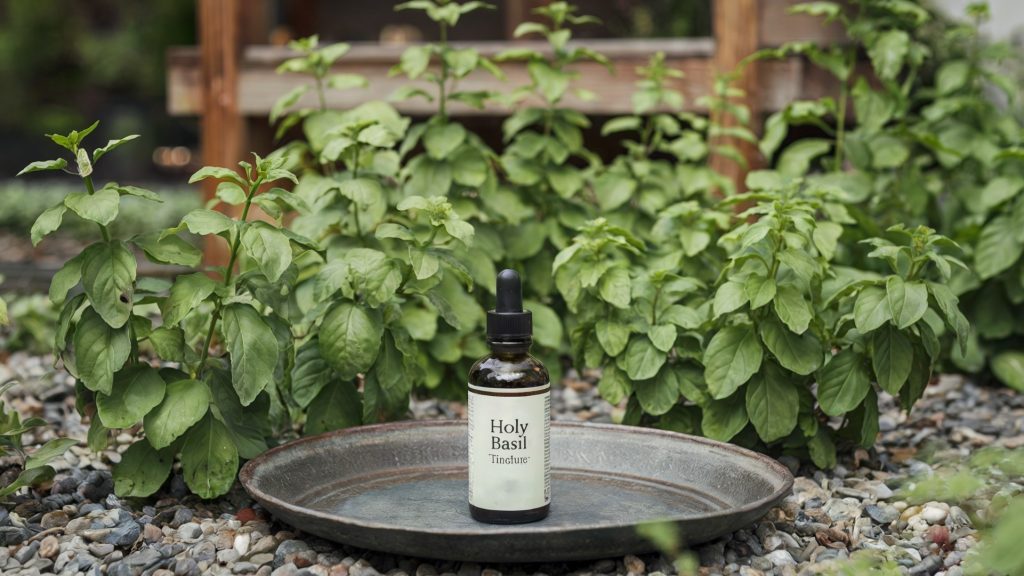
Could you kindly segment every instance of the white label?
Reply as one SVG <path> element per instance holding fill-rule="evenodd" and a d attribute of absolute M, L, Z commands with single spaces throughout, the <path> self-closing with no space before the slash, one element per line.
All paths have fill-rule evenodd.
<path fill-rule="evenodd" d="M 537 387 L 513 389 L 483 388 L 470 385 L 469 398 L 469 502 L 476 507 L 488 510 L 509 511 L 532 510 L 550 503 L 550 384 Z"/>

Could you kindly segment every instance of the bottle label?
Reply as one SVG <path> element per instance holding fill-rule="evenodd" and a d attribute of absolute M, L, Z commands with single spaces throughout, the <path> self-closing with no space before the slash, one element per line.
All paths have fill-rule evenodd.
<path fill-rule="evenodd" d="M 542 507 L 550 502 L 550 383 L 530 388 L 504 389 L 469 386 L 469 503 L 485 510 L 511 511 L 530 510 Z"/>

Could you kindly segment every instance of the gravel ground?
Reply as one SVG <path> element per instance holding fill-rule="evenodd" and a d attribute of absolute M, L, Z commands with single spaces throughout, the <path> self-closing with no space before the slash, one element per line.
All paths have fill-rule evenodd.
<path fill-rule="evenodd" d="M 672 560 L 657 553 L 581 563 L 494 566 L 397 557 L 337 545 L 299 532 L 272 519 L 236 487 L 228 496 L 208 503 L 189 496 L 177 472 L 157 497 L 147 500 L 123 500 L 115 497 L 109 469 L 132 438 L 123 433 L 111 449 L 97 455 L 80 446 L 72 447 L 52 484 L 35 494 L 17 496 L 0 509 L 0 573 L 10 576 L 44 574 L 176 575 L 219 574 L 374 576 L 453 576 L 645 574 L 676 574 Z M 881 439 L 875 451 L 861 451 L 843 458 L 835 470 L 825 472 L 799 467 L 795 461 L 782 461 L 797 473 L 793 494 L 755 525 L 693 550 L 700 574 L 803 575 L 822 574 L 857 550 L 879 550 L 908 574 L 961 575 L 961 562 L 978 540 L 970 518 L 983 514 L 994 493 L 958 507 L 939 502 L 911 503 L 904 496 L 908 479 L 933 474 L 933 469 L 962 460 L 985 445 L 1015 449 L 1024 446 L 1024 397 L 1004 388 L 979 387 L 958 377 L 944 377 L 931 387 L 910 417 L 900 412 L 889 398 L 882 398 Z M 26 384 L 13 392 L 12 404 L 22 412 L 62 423 L 62 434 L 84 439 L 86 430 L 74 410 L 69 375 L 49 369 L 49 359 L 16 354 L 0 365 L 0 382 L 16 376 Z M 552 400 L 556 419 L 612 421 L 615 409 L 599 399 L 593 387 L 583 381 L 569 379 Z M 465 410 L 459 403 L 414 401 L 411 409 L 417 418 L 460 418 Z M 34 440 L 45 441 L 55 433 L 48 429 Z M 1010 496 L 1022 490 L 1014 483 Z"/>

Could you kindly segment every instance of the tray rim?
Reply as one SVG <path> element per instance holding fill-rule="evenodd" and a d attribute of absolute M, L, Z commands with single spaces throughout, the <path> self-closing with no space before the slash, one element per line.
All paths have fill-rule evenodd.
<path fill-rule="evenodd" d="M 428 534 L 463 537 L 480 536 L 482 532 L 462 529 L 424 529 L 360 520 L 297 505 L 260 490 L 255 486 L 255 469 L 277 454 L 300 445 L 326 441 L 334 437 L 381 433 L 412 428 L 466 426 L 467 420 L 442 419 L 438 420 L 411 420 L 351 427 L 296 439 L 272 448 L 245 463 L 239 473 L 239 480 L 246 492 L 257 501 L 295 514 L 313 516 L 329 522 L 340 522 L 355 528 L 415 534 Z M 697 516 L 666 516 L 658 521 L 678 522 L 698 520 L 702 521 L 729 516 L 748 514 L 762 507 L 769 508 L 791 492 L 795 477 L 787 467 L 771 457 L 739 446 L 702 437 L 659 429 L 608 423 L 596 423 L 565 421 L 551 421 L 552 427 L 622 431 L 643 435 L 648 434 L 692 442 L 729 451 L 739 456 L 757 461 L 773 471 L 783 480 L 782 486 L 770 495 L 739 506 Z M 635 526 L 635 521 L 601 525 L 545 526 L 536 523 L 523 525 L 495 525 L 484 534 L 488 536 L 510 536 L 523 535 L 525 526 L 530 534 L 560 533 L 627 528 Z"/>

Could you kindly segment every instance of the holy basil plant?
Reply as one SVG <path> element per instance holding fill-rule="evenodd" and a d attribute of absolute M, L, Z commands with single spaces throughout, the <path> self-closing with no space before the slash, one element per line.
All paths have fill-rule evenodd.
<path fill-rule="evenodd" d="M 627 230 L 613 225 L 602 218 L 586 223 L 571 245 L 557 255 L 554 264 L 555 280 L 572 314 L 571 339 L 577 366 L 602 368 L 599 390 L 604 398 L 615 405 L 629 398 L 624 423 L 639 424 L 644 414 L 661 417 L 662 421 L 699 420 L 699 411 L 689 403 L 706 398 L 699 364 L 701 335 L 694 331 L 708 320 L 709 307 L 702 298 L 705 285 L 696 279 L 678 274 L 672 269 L 659 267 L 659 262 L 644 252 L 645 244 Z"/>
<path fill-rule="evenodd" d="M 1024 187 L 1021 117 L 1006 108 L 1019 106 L 1019 88 L 1006 74 L 1003 62 L 1015 54 L 1007 44 L 984 42 L 978 28 L 990 15 L 983 2 L 973 3 L 967 8 L 968 23 L 941 19 L 922 7 L 906 3 L 868 0 L 851 4 L 812 2 L 797 4 L 790 10 L 822 17 L 843 27 L 851 41 L 843 45 L 789 44 L 760 56 L 775 56 L 798 52 L 835 76 L 841 87 L 838 103 L 831 98 L 794 102 L 768 119 L 761 148 L 770 159 L 781 148 L 778 165 L 788 164 L 785 154 L 821 161 L 828 170 L 811 178 L 841 190 L 857 226 L 847 226 L 839 261 L 859 268 L 874 266 L 855 240 L 881 235 L 892 224 L 929 224 L 968 248 L 965 258 L 971 269 L 954 269 L 949 287 L 961 300 L 973 327 L 965 350 L 945 342 L 949 364 L 971 373 L 983 372 L 987 363 L 999 380 L 1024 389 L 1024 345 L 1019 328 L 1011 321 L 1024 303 L 1024 290 L 1021 191 Z M 812 126 L 826 138 L 802 139 L 782 147 L 790 126 Z M 859 51 L 868 54 L 871 74 L 863 74 L 856 64 Z M 851 124 L 846 104 L 851 104 L 857 124 Z"/>
<path fill-rule="evenodd" d="M 294 278 L 293 256 L 313 248 L 312 242 L 269 222 L 246 220 L 254 203 L 272 212 L 282 204 L 291 206 L 290 194 L 277 187 L 261 192 L 261 185 L 295 177 L 268 159 L 241 163 L 241 173 L 225 168 L 202 168 L 192 179 L 218 178 L 223 182 L 217 193 L 224 203 L 241 205 L 240 221 L 208 208 L 187 213 L 178 227 L 121 240 L 112 236 L 109 226 L 115 221 L 123 196 L 159 203 L 159 196 L 140 188 L 110 183 L 97 190 L 92 181 L 93 167 L 106 153 L 135 137 L 115 140 L 89 154 L 81 143 L 95 127 L 51 139 L 71 152 L 85 191 L 68 195 L 62 203 L 45 211 L 33 228 L 34 242 L 58 228 L 66 212 L 96 223 L 102 238 L 66 263 L 51 281 L 50 298 L 62 307 L 54 347 L 68 370 L 77 378 L 78 406 L 93 418 L 88 437 L 90 447 L 99 451 L 107 444 L 110 429 L 130 429 L 141 424 L 146 438 L 130 446 L 114 470 L 115 490 L 123 496 L 145 496 L 156 492 L 168 476 L 177 455 L 188 487 L 205 499 L 226 493 L 234 480 L 240 458 L 251 458 L 267 448 L 265 438 L 272 435 L 271 418 L 281 384 L 291 369 L 292 337 L 288 324 L 276 312 L 278 301 Z M 202 271 L 181 274 L 172 283 L 152 278 L 138 278 L 137 253 L 156 263 L 197 268 L 203 253 L 178 233 L 186 230 L 197 235 L 219 235 L 229 244 L 229 266 L 215 271 L 219 280 Z M 64 159 L 30 165 L 27 171 L 66 168 Z"/>
<path fill-rule="evenodd" d="M 461 219 L 444 198 L 411 196 L 399 202 L 396 212 L 376 228 L 375 236 L 363 245 L 329 253 L 312 280 L 315 304 L 309 314 L 316 319 L 310 335 L 299 347 L 292 377 L 292 396 L 299 406 L 308 408 L 306 434 L 403 417 L 408 409 L 409 396 L 414 386 L 424 381 L 427 353 L 446 354 L 451 342 L 437 336 L 437 316 L 457 328 L 476 310 L 452 295 L 464 294 L 459 290 L 452 292 L 451 283 L 472 281 L 465 270 L 451 254 L 464 249 L 473 239 L 473 227 Z"/>
<path fill-rule="evenodd" d="M 571 26 L 597 22 L 593 17 L 576 14 L 576 8 L 564 2 L 555 2 L 534 10 L 548 22 L 527 22 L 516 27 L 515 36 L 542 35 L 547 41 L 550 50 L 544 53 L 528 48 L 512 48 L 497 55 L 496 60 L 525 62 L 530 84 L 513 90 L 503 98 L 510 104 L 527 104 L 508 117 L 503 126 L 504 139 L 507 144 L 501 156 L 501 167 L 511 187 L 510 192 L 528 206 L 526 214 L 518 223 L 510 223 L 502 232 L 505 242 L 505 258 L 511 263 L 520 262 L 525 272 L 527 290 L 544 297 L 551 292 L 550 269 L 555 252 L 568 244 L 574 230 L 593 217 L 594 203 L 587 195 L 588 170 L 598 159 L 583 144 L 583 130 L 592 125 L 585 115 L 562 104 L 578 74 L 572 65 L 583 60 L 607 64 L 607 59 L 589 48 L 569 44 L 572 34 Z M 595 98 L 593 94 L 583 90 L 574 90 L 576 96 L 583 99 Z"/>

